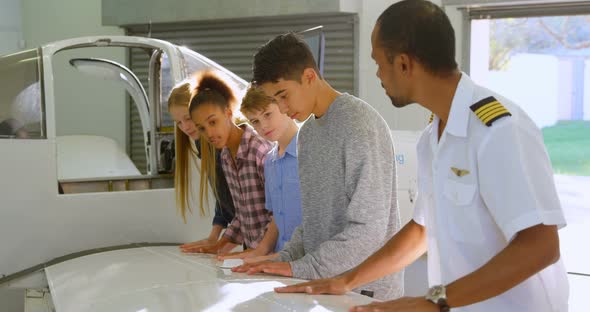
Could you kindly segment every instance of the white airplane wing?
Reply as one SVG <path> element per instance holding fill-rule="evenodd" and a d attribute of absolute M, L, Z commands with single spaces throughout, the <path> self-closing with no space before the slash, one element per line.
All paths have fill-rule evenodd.
<path fill-rule="evenodd" d="M 111 251 L 78 258 L 46 268 L 46 274 L 56 312 L 78 312 L 127 311 L 140 312 L 183 311 L 347 311 L 351 306 L 367 304 L 375 300 L 353 292 L 343 296 L 291 294 L 277 294 L 272 290 L 276 287 L 294 284 L 302 280 L 265 275 L 247 275 L 220 268 L 221 262 L 215 260 L 213 256 L 200 254 L 190 255 L 182 254 L 176 246 L 170 247 L 150 247 Z"/>

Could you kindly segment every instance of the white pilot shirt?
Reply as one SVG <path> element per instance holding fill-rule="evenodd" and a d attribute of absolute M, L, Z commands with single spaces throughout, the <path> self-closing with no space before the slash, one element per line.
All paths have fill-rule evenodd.
<path fill-rule="evenodd" d="M 413 220 L 426 228 L 428 248 L 428 277 L 430 286 L 442 284 L 446 285 L 480 268 L 508 245 L 518 232 L 538 224 L 565 226 L 565 221 L 554 184 L 553 173 L 540 130 L 521 108 L 505 98 L 475 83 L 463 72 L 452 102 L 446 127 L 439 142 L 437 134 L 439 120 L 436 116 L 431 124 L 427 126 L 418 142 L 418 193 Z M 451 309 L 455 311 L 513 311 L 523 312 L 566 311 L 569 291 L 567 277 L 563 264 L 560 260 L 514 288 L 496 297 L 466 307 Z M 472 111 L 471 105 L 490 102 L 487 111 Z M 493 102 L 493 96 L 500 104 Z"/>

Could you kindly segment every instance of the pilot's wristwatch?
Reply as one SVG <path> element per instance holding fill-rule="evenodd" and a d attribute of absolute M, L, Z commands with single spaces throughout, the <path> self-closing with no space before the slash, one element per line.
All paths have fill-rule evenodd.
<path fill-rule="evenodd" d="M 425 297 L 425 299 L 430 301 L 439 306 L 441 312 L 449 312 L 450 308 L 447 303 L 446 289 L 444 285 L 438 285 L 430 288 L 427 293 Z"/>

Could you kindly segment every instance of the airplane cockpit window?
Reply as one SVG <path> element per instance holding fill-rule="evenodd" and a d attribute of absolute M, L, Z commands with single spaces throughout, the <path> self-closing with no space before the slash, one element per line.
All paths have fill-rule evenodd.
<path fill-rule="evenodd" d="M 156 55 L 161 57 L 159 61 L 154 63 L 151 67 L 155 68 L 159 65 L 159 72 L 153 74 L 159 77 L 159 100 L 160 105 L 156 106 L 158 110 L 156 118 L 156 151 L 158 172 L 162 174 L 173 174 L 175 167 L 175 146 L 174 135 L 175 123 L 168 111 L 168 98 L 174 86 L 175 79 L 172 74 L 170 59 L 166 53 L 155 51 Z M 154 90 L 158 90 L 158 85 L 150 85 Z"/>
<path fill-rule="evenodd" d="M 174 86 L 174 79 L 172 76 L 170 62 L 168 55 L 163 52 L 161 57 L 160 76 L 160 96 L 161 110 L 162 114 L 160 115 L 161 123 L 161 127 L 173 127 L 174 123 L 171 117 L 168 113 L 168 98 Z"/>
<path fill-rule="evenodd" d="M 149 97 L 139 76 L 127 67 L 126 55 L 127 47 L 113 47 L 111 48 L 83 48 L 61 51 L 54 56 L 53 61 L 54 66 L 56 135 L 58 178 L 61 192 L 66 194 L 92 192 L 148 189 L 152 187 L 150 178 L 158 173 L 152 164 L 151 145 L 152 122 Z M 129 107 L 133 107 L 138 114 L 132 117 L 136 119 L 136 130 L 129 125 Z M 129 139 L 135 132 L 139 133 L 137 145 Z M 133 159 L 132 152 L 141 155 L 141 159 Z"/>
<path fill-rule="evenodd" d="M 45 129 L 45 119 L 43 105 L 43 97 L 41 93 L 40 55 L 38 49 L 33 49 L 0 57 L 0 139 L 37 139 L 46 138 Z"/>

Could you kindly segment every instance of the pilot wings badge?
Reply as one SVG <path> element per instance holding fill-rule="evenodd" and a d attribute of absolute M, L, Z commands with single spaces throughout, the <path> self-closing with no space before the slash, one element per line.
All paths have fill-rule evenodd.
<path fill-rule="evenodd" d="M 451 167 L 451 169 L 458 177 L 462 177 L 467 175 L 471 172 L 470 171 L 463 169 L 459 169 L 455 167 Z"/>

